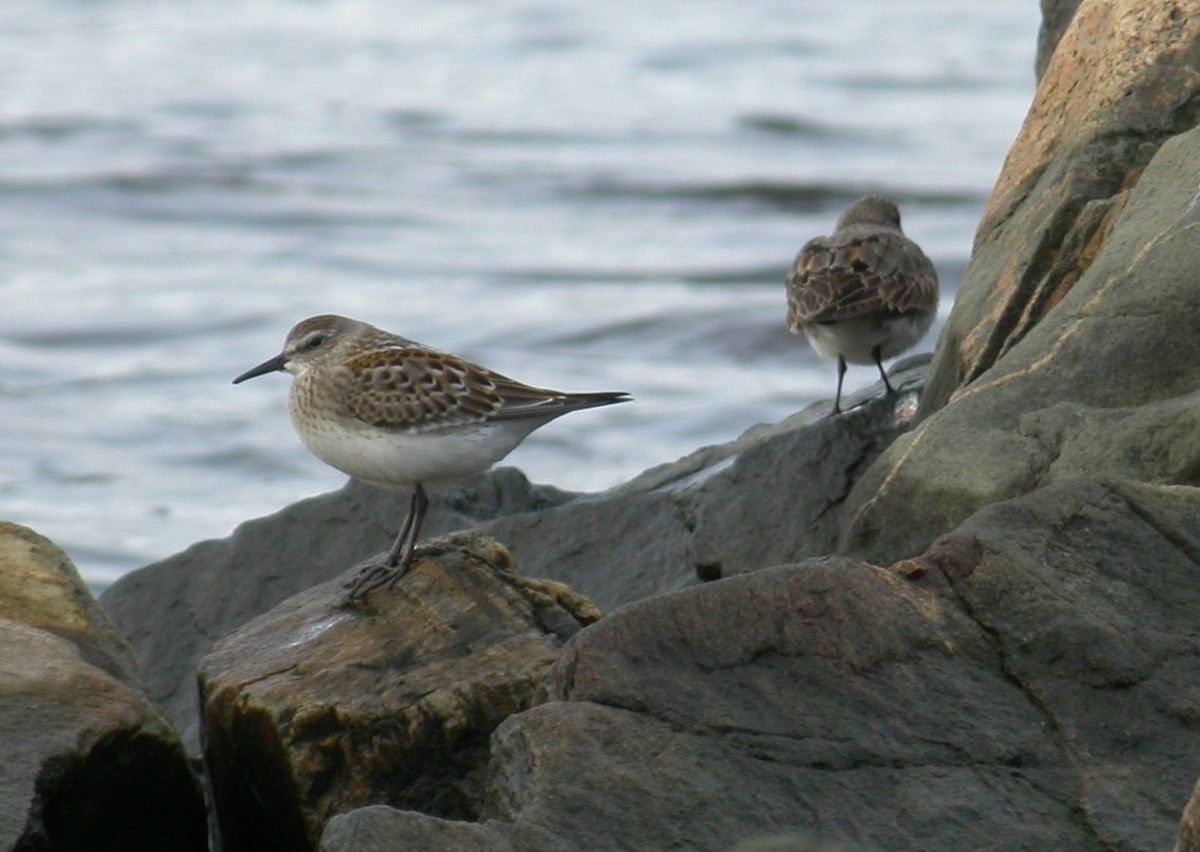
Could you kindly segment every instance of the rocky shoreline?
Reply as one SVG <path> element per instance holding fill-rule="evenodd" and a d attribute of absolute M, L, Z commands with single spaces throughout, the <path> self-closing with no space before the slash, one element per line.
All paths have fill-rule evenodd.
<path fill-rule="evenodd" d="M 427 519 L 425 556 L 399 586 L 356 611 L 338 603 L 346 572 L 388 540 L 404 499 L 352 483 L 124 577 L 95 602 L 60 549 L 29 530 L 0 523 L 0 719 L 10 748 L 0 787 L 0 844 L 16 850 L 209 849 L 239 850 L 920 849 L 1200 849 L 1200 548 L 1200 295 L 1195 272 L 1200 222 L 1200 8 L 1191 3 L 1085 0 L 1046 64 L 1033 106 L 987 207 L 958 300 L 931 363 L 915 358 L 893 375 L 903 392 L 825 419 L 826 403 L 649 472 L 603 495 L 569 495 L 504 468 L 438 496 Z M 1069 4 L 1046 4 L 1047 25 Z"/>

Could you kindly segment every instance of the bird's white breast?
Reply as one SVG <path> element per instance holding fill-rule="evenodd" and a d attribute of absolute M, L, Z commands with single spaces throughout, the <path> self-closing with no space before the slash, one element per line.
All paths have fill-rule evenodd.
<path fill-rule="evenodd" d="M 464 424 L 437 430 L 396 430 L 377 427 L 298 404 L 295 394 L 289 394 L 289 410 L 294 427 L 307 448 L 322 461 L 357 479 L 385 489 L 410 490 L 418 483 L 428 488 L 465 479 L 483 472 L 512 451 L 527 435 L 545 421 L 521 420 Z"/>

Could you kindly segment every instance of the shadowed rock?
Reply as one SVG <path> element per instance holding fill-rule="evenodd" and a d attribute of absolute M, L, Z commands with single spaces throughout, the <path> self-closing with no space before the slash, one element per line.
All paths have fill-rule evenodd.
<path fill-rule="evenodd" d="M 202 796 L 177 736 L 144 693 L 130 649 L 108 622 L 62 550 L 25 527 L 0 522 L 0 742 L 4 742 L 4 757 L 0 764 L 0 847 L 25 851 L 84 849 L 100 852 L 207 849 L 207 828 Z"/>

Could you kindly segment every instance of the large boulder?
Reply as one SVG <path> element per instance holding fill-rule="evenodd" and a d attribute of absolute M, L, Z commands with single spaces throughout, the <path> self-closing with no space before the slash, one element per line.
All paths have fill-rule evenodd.
<path fill-rule="evenodd" d="M 922 417 L 944 406 L 956 391 L 979 378 L 1050 314 L 1081 280 L 1104 245 L 1107 253 L 1117 242 L 1138 252 L 1155 234 L 1108 236 L 1143 169 L 1165 141 L 1196 126 L 1200 108 L 1200 15 L 1194 4 L 1137 0 L 1084 0 L 1058 43 L 1019 135 L 1009 153 L 976 234 L 974 249 L 952 312 L 942 334 L 922 404 Z M 1168 219 L 1179 216 L 1179 207 L 1157 204 L 1157 212 Z M 1044 337 L 1034 350 L 1048 356 Z M 1178 193 L 1190 193 L 1194 182 L 1177 187 Z"/>
<path fill-rule="evenodd" d="M 398 586 L 373 591 L 364 605 L 346 605 L 337 582 L 319 585 L 292 598 L 224 638 L 203 661 L 200 678 L 204 717 L 204 749 L 225 851 L 277 849 L 288 852 L 314 848 L 326 821 L 334 814 L 381 802 L 457 819 L 474 819 L 481 809 L 481 774 L 489 756 L 488 737 L 505 718 L 528 707 L 536 688 L 566 639 L 601 616 L 592 604 L 559 584 L 517 576 L 507 550 L 479 532 L 444 539 L 427 548 Z"/>
<path fill-rule="evenodd" d="M 117 630 L 80 578 L 76 569 L 64 552 L 49 540 L 26 527 L 0 520 L 0 618 L 52 633 L 70 642 L 86 661 L 133 688 L 143 689 L 141 669 L 133 649 Z"/>
<path fill-rule="evenodd" d="M 1194 272 L 1200 222 L 1196 193 L 1200 182 L 1200 132 L 1199 128 L 1166 142 L 1143 174 L 1095 261 L 1052 311 L 999 360 L 942 408 L 892 445 L 857 484 L 843 511 L 841 552 L 884 563 L 922 552 L 937 535 L 949 530 L 982 506 L 1027 492 L 1067 477 L 1097 475 L 1154 483 L 1194 484 L 1200 465 L 1200 299 Z"/>
<path fill-rule="evenodd" d="M 435 847 L 444 840 L 463 850 L 726 849 L 763 835 L 813 832 L 861 847 L 894 850 L 1168 849 L 1193 783 L 1200 739 L 1200 641 L 1194 628 L 1200 592 L 1200 494 L 1190 488 L 1069 479 L 978 512 L 918 558 L 883 568 L 834 556 L 768 569 L 629 605 L 574 637 L 548 675 L 538 705 L 503 722 L 492 737 L 481 814 L 469 824 L 377 807 L 338 818 L 327 827 L 325 849 L 372 851 Z"/>
<path fill-rule="evenodd" d="M 203 797 L 178 737 L 144 693 L 134 657 L 88 592 L 66 555 L 48 540 L 21 526 L 0 522 L 0 739 L 5 749 L 0 768 L 0 847 L 31 852 L 42 850 L 206 850 L 207 830 Z"/>
<path fill-rule="evenodd" d="M 1027 496 L 987 507 L 927 551 L 932 583 L 939 583 L 995 641 L 1001 667 L 1040 714 L 1070 780 L 1050 795 L 1071 791 L 1072 821 L 1085 833 L 1084 849 L 1168 849 L 1195 778 L 1200 745 L 1200 642 L 1194 616 L 1200 606 L 1200 491 L 1190 487 L 1083 478 L 1059 480 Z M 1033 844 L 1038 848 L 1061 848 L 1051 844 Z"/>
<path fill-rule="evenodd" d="M 99 601 L 142 660 L 149 692 L 180 732 L 190 753 L 199 755 L 199 728 L 196 674 L 200 660 L 220 638 L 293 595 L 338 576 L 352 566 L 389 545 L 407 508 L 408 498 L 350 481 L 341 491 L 297 502 L 273 515 L 245 522 L 228 539 L 201 542 L 170 558 L 125 575 L 103 592 Z M 425 523 L 427 538 L 470 526 L 505 513 L 537 510 L 564 502 L 569 496 L 553 488 L 532 486 L 518 471 L 503 470 L 436 497 Z"/>

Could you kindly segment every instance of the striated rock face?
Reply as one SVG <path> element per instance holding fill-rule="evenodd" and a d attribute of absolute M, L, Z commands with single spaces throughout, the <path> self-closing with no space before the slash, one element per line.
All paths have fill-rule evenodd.
<path fill-rule="evenodd" d="M 1072 819 L 1081 832 L 1081 848 L 1169 849 L 1182 806 L 1195 780 L 1200 752 L 1200 645 L 1194 626 L 1200 591 L 1200 490 L 1086 478 L 1061 480 L 1028 496 L 987 507 L 933 546 L 926 555 L 962 606 L 995 641 L 1002 669 L 1021 689 L 1030 706 L 1039 709 L 1062 764 L 1070 770 L 1069 781 L 1058 791 L 1071 793 Z"/>
<path fill-rule="evenodd" d="M 482 768 L 488 757 L 488 735 L 503 719 L 529 706 L 536 685 L 557 657 L 563 641 L 600 616 L 593 604 L 558 584 L 517 576 L 506 550 L 479 532 L 446 538 L 429 548 L 397 588 L 373 592 L 367 610 L 339 606 L 340 586 L 326 583 L 292 598 L 231 634 L 203 661 L 200 678 L 205 727 L 205 759 L 215 797 L 225 851 L 314 848 L 326 820 L 335 814 L 373 803 L 387 803 L 445 817 L 472 819 L 479 813 Z"/>
<path fill-rule="evenodd" d="M 177 736 L 144 694 L 129 645 L 119 638 L 61 550 L 27 528 L 0 522 L 0 742 L 4 742 L 4 758 L 0 765 L 0 848 L 24 850 L 205 850 L 208 844 L 203 798 Z"/>
<path fill-rule="evenodd" d="M 514 821 L 519 849 L 543 849 L 539 836 L 559 837 L 567 848 L 640 848 L 725 849 L 755 836 L 805 829 L 892 849 L 935 848 L 952 833 L 959 848 L 984 848 L 997 828 L 996 804 L 1033 805 L 1037 784 L 1055 781 L 1052 771 L 1033 779 L 1012 772 L 1012 765 L 1048 762 L 1054 752 L 1037 713 L 998 668 L 988 636 L 956 607 L 918 590 L 898 574 L 849 560 L 823 559 L 767 570 L 626 608 L 580 636 L 555 668 L 545 703 L 504 723 L 495 735 L 488 816 Z M 1071 834 L 1058 834 L 1045 848 L 1071 848 Z M 1016 846 L 1034 837 L 1026 828 L 1008 838 Z M 990 722 L 982 732 L 977 721 L 984 712 Z M 591 795 L 603 779 L 604 797 Z"/>
<path fill-rule="evenodd" d="M 1193 485 L 1200 483 L 1200 299 L 1194 270 L 1200 237 L 1200 206 L 1194 202 L 1200 182 L 1200 129 L 1167 142 L 1143 174 L 1095 261 L 1055 309 L 991 368 L 934 415 L 895 443 L 857 484 L 844 509 L 842 551 L 874 561 L 888 561 L 919 553 L 940 533 L 949 530 L 982 506 L 1028 492 L 1067 477 L 1094 475 L 1153 483 Z"/>
<path fill-rule="evenodd" d="M 1164 141 L 1195 126 L 1200 113 L 1200 16 L 1193 2 L 1126 0 L 1087 0 L 1080 5 L 1049 63 L 1021 132 L 1010 151 L 976 235 L 974 251 L 949 320 L 943 332 L 922 404 L 922 418 L 945 405 L 955 392 L 984 375 L 1058 305 L 1088 271 L 1108 236 L 1142 171 Z"/>

